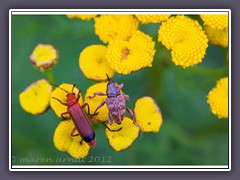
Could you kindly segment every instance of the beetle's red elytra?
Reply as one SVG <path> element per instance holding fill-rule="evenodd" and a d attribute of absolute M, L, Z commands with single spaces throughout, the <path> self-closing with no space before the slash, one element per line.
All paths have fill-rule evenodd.
<path fill-rule="evenodd" d="M 125 116 L 126 110 L 132 116 L 134 124 L 137 126 L 139 126 L 136 122 L 135 116 L 133 112 L 130 108 L 126 107 L 125 102 L 127 100 L 129 100 L 129 96 L 125 94 L 121 94 L 120 90 L 122 89 L 124 85 L 122 84 L 118 85 L 118 86 L 109 78 L 108 74 L 106 74 L 107 76 L 108 83 L 107 85 L 106 94 L 105 94 L 101 92 L 96 92 L 92 95 L 94 96 L 90 96 L 87 98 L 92 98 L 98 95 L 99 96 L 107 96 L 106 100 L 99 104 L 99 105 L 94 112 L 94 114 L 98 112 L 96 111 L 103 106 L 106 103 L 107 106 L 109 111 L 108 117 L 108 121 L 111 126 L 114 120 L 117 124 L 121 124 L 121 123 Z"/>
<path fill-rule="evenodd" d="M 81 106 L 80 106 L 78 102 L 80 98 L 80 91 L 79 91 L 76 99 L 75 94 L 73 91 L 75 86 L 75 83 L 72 88 L 72 92 L 71 93 L 64 89 L 58 86 L 55 86 L 61 89 L 67 93 L 67 100 L 66 102 L 62 102 L 62 101 L 54 97 L 51 98 L 58 100 L 56 101 L 58 101 L 63 105 L 67 106 L 67 112 L 63 112 L 61 115 L 63 119 L 67 119 L 66 115 L 70 115 L 72 119 L 75 126 L 71 132 L 71 136 L 76 136 L 80 135 L 81 137 L 89 146 L 94 147 L 95 147 L 96 143 L 95 133 L 93 128 L 90 122 L 92 120 L 96 121 L 95 120 L 92 116 L 96 115 L 98 113 L 94 114 L 90 114 L 90 111 L 88 103 L 86 103 Z M 92 117 L 90 118 L 89 119 L 83 109 L 85 108 L 86 105 L 88 108 L 88 114 Z M 75 134 L 73 133 L 77 130 L 79 134 Z"/>

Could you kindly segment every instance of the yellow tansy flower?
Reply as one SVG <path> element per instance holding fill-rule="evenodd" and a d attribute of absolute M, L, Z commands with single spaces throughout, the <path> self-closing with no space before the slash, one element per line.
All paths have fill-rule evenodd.
<path fill-rule="evenodd" d="M 166 20 L 170 17 L 170 14 L 159 14 L 161 15 L 153 14 L 138 14 L 140 15 L 136 15 L 137 19 L 143 24 L 154 23 L 159 23 Z"/>
<path fill-rule="evenodd" d="M 111 125 L 108 124 L 109 129 L 114 130 L 119 130 L 117 131 L 110 131 L 106 128 L 105 130 L 107 138 L 111 147 L 115 150 L 117 151 L 121 151 L 126 149 L 129 148 L 138 136 L 139 134 L 139 129 L 133 122 L 130 118 L 126 117 L 125 117 L 120 125 L 119 125 L 116 123 L 115 122 Z"/>
<path fill-rule="evenodd" d="M 90 20 L 98 15 L 94 14 L 68 14 L 66 15 L 69 19 L 76 18 L 83 20 Z"/>
<path fill-rule="evenodd" d="M 172 60 L 176 65 L 180 65 L 184 68 L 200 63 L 204 57 L 206 50 L 208 46 L 208 39 L 198 22 L 187 17 L 183 16 L 175 16 L 177 17 L 172 17 L 166 21 L 162 23 L 159 30 L 158 35 L 159 33 L 158 41 L 159 41 L 170 50 L 171 50 Z"/>
<path fill-rule="evenodd" d="M 94 94 L 94 92 L 99 92 L 106 93 L 107 83 L 108 82 L 101 82 L 93 85 L 88 88 L 85 95 L 85 99 L 84 103 L 88 103 L 90 107 L 90 112 L 92 115 L 98 106 L 100 104 L 104 101 L 106 100 L 107 96 L 96 96 L 92 98 L 89 98 L 89 96 L 93 96 Z M 108 117 L 108 112 L 109 112 L 107 107 L 105 103 L 97 112 L 99 113 L 95 116 L 93 117 L 102 122 L 103 122 L 107 121 Z"/>
<path fill-rule="evenodd" d="M 105 43 L 109 42 L 117 37 L 123 39 L 127 39 L 138 29 L 139 23 L 135 17 L 131 15 L 102 15 L 100 16 L 95 18 L 95 31 L 96 35 L 98 35 L 101 41 L 102 41 Z"/>
<path fill-rule="evenodd" d="M 203 14 L 199 16 L 201 17 L 201 18 L 204 22 L 204 24 L 209 26 L 214 29 L 224 29 L 228 28 L 228 15 L 220 14 Z"/>
<path fill-rule="evenodd" d="M 210 43 L 220 46 L 224 47 L 228 47 L 228 28 L 223 30 L 221 29 L 214 29 L 209 26 L 205 25 L 204 29 L 208 38 L 210 42 Z"/>
<path fill-rule="evenodd" d="M 228 77 L 224 77 L 226 78 L 221 78 L 221 79 L 217 81 L 216 86 L 209 92 L 207 97 L 207 101 L 210 106 L 210 108 L 213 114 L 217 116 L 219 117 L 217 118 L 228 118 Z"/>
<path fill-rule="evenodd" d="M 159 108 L 155 102 L 151 97 L 146 97 L 139 98 L 135 104 L 134 113 L 135 111 L 136 121 L 139 125 L 141 129 L 141 131 L 146 132 L 158 132 L 162 124 L 162 117 L 161 112 Z"/>
<path fill-rule="evenodd" d="M 71 84 L 64 83 L 60 85 L 58 89 L 58 86 L 51 94 L 50 105 L 53 110 L 58 117 L 61 117 L 61 114 L 65 112 L 67 112 L 67 106 L 66 106 L 62 104 L 54 98 L 56 98 L 60 100 L 61 102 L 66 103 L 67 99 L 67 93 L 64 90 L 70 93 L 72 93 L 72 91 L 73 85 Z M 75 94 L 76 99 L 79 91 L 76 87 L 75 87 L 73 90 L 73 91 Z M 83 99 L 81 93 L 80 94 L 79 104 L 82 105 L 83 103 Z M 66 117 L 67 117 L 67 115 L 63 115 Z M 59 89 L 61 88 L 63 89 Z"/>
<path fill-rule="evenodd" d="M 106 56 L 109 63 L 112 68 L 113 69 L 117 72 L 121 74 L 128 74 L 141 69 L 145 67 L 151 67 L 152 65 L 153 58 L 155 53 L 155 43 L 150 36 L 147 35 L 140 31 L 136 31 L 131 37 L 129 40 L 117 39 L 113 42 L 109 44 L 108 49 Z"/>
<path fill-rule="evenodd" d="M 54 133 L 53 140 L 55 146 L 58 150 L 69 153 L 73 158 L 81 158 L 87 156 L 89 152 L 90 148 L 90 146 L 84 141 L 82 139 L 80 135 L 78 136 L 71 136 L 71 133 L 74 127 L 75 127 L 71 119 L 67 120 L 64 120 L 60 122 L 56 129 Z M 79 133 L 76 130 L 75 134 Z"/>
<path fill-rule="evenodd" d="M 52 87 L 45 79 L 41 79 L 37 81 L 28 86 L 24 91 L 20 93 L 19 98 L 21 107 L 27 112 L 33 114 L 40 114 L 44 112 L 49 107 L 49 103 L 50 97 L 52 91 Z"/>
<path fill-rule="evenodd" d="M 33 65 L 42 71 L 46 70 L 52 67 L 57 63 L 58 59 L 58 53 L 56 49 L 51 45 L 47 44 L 38 44 L 34 49 L 31 55 L 30 56 L 30 60 Z"/>
<path fill-rule="evenodd" d="M 106 72 L 110 78 L 114 76 L 115 72 L 110 66 L 105 56 L 106 56 L 107 51 L 107 47 L 103 45 L 92 45 L 87 47 L 80 53 L 79 60 L 79 65 L 81 70 L 85 76 L 89 79 L 100 81 L 103 80 L 107 80 L 107 79 Z"/>

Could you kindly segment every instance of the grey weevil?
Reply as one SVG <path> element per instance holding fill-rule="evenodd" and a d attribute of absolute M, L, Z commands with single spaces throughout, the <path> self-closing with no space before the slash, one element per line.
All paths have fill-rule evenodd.
<path fill-rule="evenodd" d="M 94 114 L 98 112 L 96 111 L 103 106 L 106 102 L 107 107 L 109 111 L 108 117 L 108 121 L 111 126 L 114 120 L 117 124 L 121 124 L 121 123 L 125 116 L 126 110 L 132 116 L 133 122 L 135 125 L 139 127 L 139 126 L 136 122 L 135 116 L 133 112 L 130 108 L 126 107 L 125 102 L 127 100 L 129 100 L 129 96 L 125 94 L 121 94 L 120 90 L 123 88 L 124 84 L 116 85 L 115 84 L 109 77 L 106 73 L 108 82 L 107 85 L 106 94 L 105 94 L 101 92 L 95 92 L 93 96 L 88 96 L 88 98 L 92 98 L 98 95 L 99 96 L 107 96 L 106 100 L 99 104 L 95 111 L 94 110 Z"/>

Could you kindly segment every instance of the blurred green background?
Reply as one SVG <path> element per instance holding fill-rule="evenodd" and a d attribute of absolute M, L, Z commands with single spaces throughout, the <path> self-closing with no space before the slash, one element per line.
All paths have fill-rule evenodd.
<path fill-rule="evenodd" d="M 95 83 L 85 78 L 80 70 L 78 62 L 79 54 L 85 47 L 94 44 L 103 44 L 95 34 L 94 29 L 94 20 L 82 21 L 78 19 L 69 19 L 63 15 L 12 15 L 12 45 L 11 49 L 12 59 L 11 65 L 12 85 L 11 93 L 12 99 L 11 105 L 12 109 L 12 125 L 11 129 L 12 135 L 12 165 L 55 164 L 69 164 L 78 165 L 82 164 L 123 165 L 228 165 L 228 119 L 219 119 L 210 112 L 209 106 L 206 101 L 206 96 L 218 79 L 228 75 L 228 64 L 226 58 L 226 49 L 209 44 L 205 57 L 202 62 L 194 67 L 184 69 L 173 64 L 171 60 L 171 54 L 161 43 L 157 42 L 157 32 L 160 24 L 141 25 L 140 29 L 154 38 L 156 50 L 152 68 L 146 68 L 128 75 L 122 75 L 116 82 L 124 84 L 123 92 L 131 96 L 127 106 L 133 109 L 137 99 L 143 96 L 151 96 L 157 101 L 163 116 L 163 123 L 159 133 L 140 133 L 138 138 L 129 149 L 119 152 L 114 151 L 109 145 L 105 135 L 103 125 L 95 126 L 97 145 L 94 149 L 91 149 L 85 163 L 74 161 L 68 154 L 58 151 L 53 145 L 53 134 L 60 120 L 51 109 L 41 115 L 30 115 L 22 109 L 19 102 L 19 94 L 30 84 L 42 78 L 46 78 L 45 74 L 38 71 L 30 63 L 29 56 L 38 43 L 53 44 L 59 52 L 59 62 L 52 70 L 57 84 L 66 83 L 75 83 L 84 95 L 88 87 Z M 101 159 L 99 163 L 95 158 L 99 156 Z M 198 16 L 191 16 L 200 21 Z"/>

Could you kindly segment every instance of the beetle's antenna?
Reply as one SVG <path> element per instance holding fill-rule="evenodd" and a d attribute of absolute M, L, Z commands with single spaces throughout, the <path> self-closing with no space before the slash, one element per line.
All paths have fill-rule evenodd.
<path fill-rule="evenodd" d="M 66 90 L 54 84 L 49 83 L 49 84 L 54 86 L 64 91 L 69 94 L 70 93 Z"/>
<path fill-rule="evenodd" d="M 72 88 L 72 94 L 74 89 L 74 88 L 76 84 L 74 84 Z"/>
<path fill-rule="evenodd" d="M 106 72 L 107 80 L 110 81 L 111 80 Z"/>

